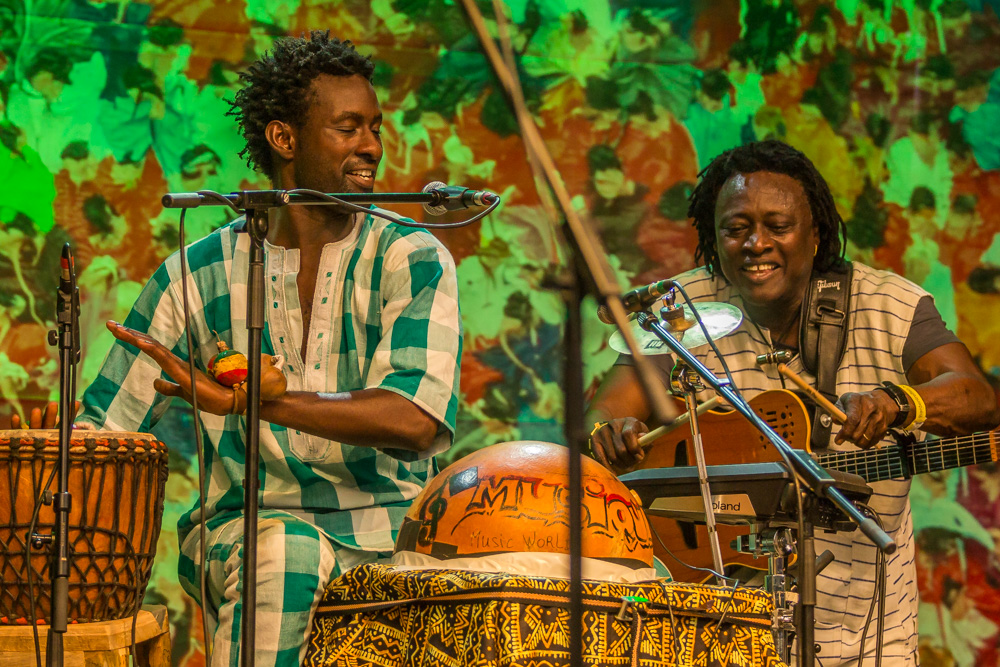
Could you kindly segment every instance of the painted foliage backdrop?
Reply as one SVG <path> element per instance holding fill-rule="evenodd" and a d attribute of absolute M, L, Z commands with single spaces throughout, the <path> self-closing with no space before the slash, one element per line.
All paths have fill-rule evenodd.
<path fill-rule="evenodd" d="M 484 223 L 440 235 L 458 262 L 466 332 L 458 442 L 447 460 L 494 442 L 523 438 L 559 440 L 562 403 L 558 384 L 562 313 L 556 296 L 540 288 L 542 278 L 562 257 L 561 245 L 540 204 L 513 120 L 461 11 L 452 0 L 0 0 L 0 390 L 3 416 L 55 397 L 59 385 L 54 351 L 43 343 L 53 318 L 58 252 L 67 239 L 75 246 L 81 288 L 84 354 L 81 385 L 93 378 L 111 341 L 101 322 L 123 316 L 155 266 L 178 247 L 177 216 L 158 205 L 162 193 L 206 188 L 223 191 L 267 185 L 236 156 L 242 145 L 226 110 L 240 70 L 269 46 L 274 36 L 323 27 L 356 42 L 379 62 L 375 81 L 387 117 L 381 190 L 418 190 L 431 179 L 498 190 L 506 205 Z M 513 0 L 508 3 L 526 96 L 577 206 L 599 228 L 624 287 L 691 269 L 696 236 L 685 219 L 685 200 L 700 168 L 720 151 L 749 140 L 778 136 L 805 151 L 826 175 L 850 231 L 850 257 L 899 272 L 932 291 L 946 320 L 968 344 L 984 369 L 1000 384 L 1000 92 L 998 0 L 634 0 Z M 992 466 L 918 480 L 912 494 L 919 545 L 924 664 L 997 664 L 1000 620 L 1000 480 Z M 201 664 L 196 609 L 176 583 L 174 522 L 195 496 L 190 417 L 176 409 L 158 430 L 173 450 L 164 528 L 149 598 L 170 606 L 177 665 Z M 593 385 L 615 358 L 605 345 L 609 332 L 587 313 L 586 380 Z M 218 207 L 189 215 L 189 233 L 200 236 L 226 220 Z"/>

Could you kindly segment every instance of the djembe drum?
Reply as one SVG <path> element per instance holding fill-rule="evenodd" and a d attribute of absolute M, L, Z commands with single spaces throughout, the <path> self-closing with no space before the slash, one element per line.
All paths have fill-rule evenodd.
<path fill-rule="evenodd" d="M 139 610 L 151 571 L 161 524 L 167 470 L 167 447 L 148 434 L 104 431 L 74 431 L 71 438 L 69 484 L 71 503 L 68 531 L 70 561 L 68 619 L 79 621 L 106 621 L 132 616 Z M 37 501 L 49 481 L 48 491 L 57 492 L 57 479 L 50 477 L 58 460 L 58 430 L 4 430 L 0 432 L 0 623 L 23 623 L 32 617 L 32 592 L 35 619 L 47 619 L 51 609 L 50 551 L 30 548 L 30 532 Z M 55 520 L 52 506 L 41 504 L 34 527 L 35 533 L 52 534 Z"/>

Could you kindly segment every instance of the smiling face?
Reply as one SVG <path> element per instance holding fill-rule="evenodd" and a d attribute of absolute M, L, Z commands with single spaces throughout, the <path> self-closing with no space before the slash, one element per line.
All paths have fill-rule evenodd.
<path fill-rule="evenodd" d="M 722 272 L 742 297 L 752 318 L 768 327 L 770 322 L 780 321 L 798 308 L 810 280 L 818 234 L 812 216 L 808 198 L 801 183 L 788 175 L 770 172 L 735 174 L 721 188 L 716 204 L 715 217 L 716 241 Z"/>
<path fill-rule="evenodd" d="M 284 183 L 287 188 L 306 188 L 329 193 L 345 192 L 371 192 L 374 188 L 375 174 L 383 153 L 380 133 L 382 121 L 382 113 L 374 89 L 364 77 L 357 75 L 342 77 L 321 74 L 313 82 L 310 89 L 311 102 L 302 126 L 293 129 L 292 183 Z"/>

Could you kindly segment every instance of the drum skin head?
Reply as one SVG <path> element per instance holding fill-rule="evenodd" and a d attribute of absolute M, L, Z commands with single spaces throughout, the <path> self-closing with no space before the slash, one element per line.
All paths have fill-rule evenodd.
<path fill-rule="evenodd" d="M 395 551 L 414 551 L 443 560 L 510 552 L 569 553 L 568 480 L 568 451 L 566 447 L 546 442 L 518 441 L 491 445 L 457 461 L 438 474 L 416 498 L 405 519 L 397 540 Z M 581 457 L 583 478 L 582 526 L 582 555 L 638 568 L 653 566 L 652 532 L 639 502 L 612 472 L 590 458 Z"/>

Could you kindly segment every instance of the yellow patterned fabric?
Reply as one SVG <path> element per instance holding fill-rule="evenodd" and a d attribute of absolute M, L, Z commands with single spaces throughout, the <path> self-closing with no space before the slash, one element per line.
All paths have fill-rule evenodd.
<path fill-rule="evenodd" d="M 569 663 L 569 580 L 450 570 L 401 571 L 385 565 L 360 565 L 332 581 L 317 609 L 305 663 L 306 667 L 458 667 L 468 665 L 484 667 L 560 667 Z M 679 583 L 623 584 L 583 581 L 585 666 L 599 667 L 634 666 L 651 667 L 670 666 L 785 667 L 776 652 L 771 631 L 771 601 L 762 590 L 730 589 Z"/>

